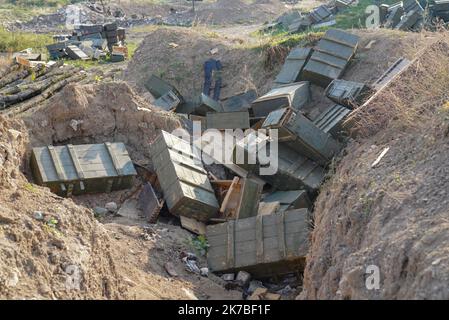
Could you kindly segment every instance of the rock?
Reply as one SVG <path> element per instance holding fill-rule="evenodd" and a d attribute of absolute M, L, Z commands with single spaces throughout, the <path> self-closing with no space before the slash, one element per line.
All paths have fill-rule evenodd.
<path fill-rule="evenodd" d="M 83 123 L 83 120 L 78 120 L 72 119 L 70 123 L 70 125 L 74 131 L 77 131 L 78 130 L 78 126 Z"/>
<path fill-rule="evenodd" d="M 206 267 L 204 267 L 200 269 L 200 275 L 204 277 L 208 277 L 209 271 L 210 270 Z"/>
<path fill-rule="evenodd" d="M 33 216 L 36 220 L 40 220 L 40 221 L 44 219 L 44 217 L 43 212 L 39 211 L 35 211 L 33 212 Z"/>
<path fill-rule="evenodd" d="M 114 202 L 110 202 L 106 204 L 105 207 L 109 212 L 113 213 L 117 212 L 118 207 L 116 203 Z"/>
<path fill-rule="evenodd" d="M 170 262 L 166 262 L 164 265 L 164 267 L 166 271 L 169 275 L 173 277 L 177 277 L 178 275 L 178 274 L 175 269 L 174 265 Z"/>
<path fill-rule="evenodd" d="M 185 294 L 189 300 L 198 300 L 198 298 L 196 296 L 190 289 L 186 288 L 182 288 Z"/>
<path fill-rule="evenodd" d="M 12 214 L 10 210 L 5 207 L 4 207 L 0 205 L 0 224 L 10 224 L 14 223 L 14 219 L 13 219 L 10 217 Z"/>
<path fill-rule="evenodd" d="M 233 281 L 235 277 L 233 273 L 229 273 L 228 274 L 224 274 L 220 277 L 225 281 Z"/>
<path fill-rule="evenodd" d="M 13 271 L 9 274 L 9 276 L 6 280 L 5 285 L 8 287 L 16 287 L 19 282 L 19 276 L 17 272 Z"/>
<path fill-rule="evenodd" d="M 44 295 L 48 294 L 51 290 L 49 286 L 45 284 L 41 284 L 38 289 L 40 294 Z"/>
<path fill-rule="evenodd" d="M 21 136 L 21 132 L 13 129 L 9 129 L 8 131 L 11 137 L 15 140 L 20 136 Z"/>
<path fill-rule="evenodd" d="M 105 215 L 109 212 L 108 211 L 106 208 L 99 207 L 95 207 L 94 210 L 94 212 L 95 214 L 100 216 Z"/>
<path fill-rule="evenodd" d="M 261 288 L 265 289 L 265 286 L 261 283 L 263 282 L 256 280 L 252 280 L 249 285 L 248 290 L 247 290 L 249 294 L 252 294 L 256 289 Z"/>
<path fill-rule="evenodd" d="M 244 286 L 244 287 L 248 285 L 251 279 L 251 275 L 248 272 L 244 271 L 239 271 L 236 278 L 237 281 L 241 282 L 242 286 Z"/>

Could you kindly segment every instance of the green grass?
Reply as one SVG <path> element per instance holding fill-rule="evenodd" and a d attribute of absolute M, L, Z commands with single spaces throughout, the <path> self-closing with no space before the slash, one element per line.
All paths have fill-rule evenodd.
<path fill-rule="evenodd" d="M 53 42 L 52 37 L 48 35 L 43 35 L 31 33 L 21 32 L 10 32 L 0 27 L 0 52 L 15 52 L 23 50 L 27 48 L 33 48 L 37 52 L 46 52 L 46 45 Z"/>
<path fill-rule="evenodd" d="M 58 7 L 83 1 L 84 0 L 3 0 L 1 3 L 13 5 L 21 7 Z"/>
<path fill-rule="evenodd" d="M 296 33 L 291 34 L 281 28 L 273 30 L 271 33 L 264 34 L 257 31 L 250 35 L 259 39 L 259 44 L 253 44 L 253 48 L 258 50 L 262 50 L 271 47 L 275 47 L 279 46 L 283 47 L 290 48 L 300 45 L 306 46 L 313 44 L 324 35 L 324 30 L 319 30 L 307 31 Z"/>

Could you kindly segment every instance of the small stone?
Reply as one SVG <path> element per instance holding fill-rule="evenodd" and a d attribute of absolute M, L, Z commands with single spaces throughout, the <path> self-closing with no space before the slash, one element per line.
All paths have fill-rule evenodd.
<path fill-rule="evenodd" d="M 248 272 L 244 271 L 239 271 L 237 275 L 236 280 L 242 283 L 242 286 L 244 286 L 248 285 L 251 279 L 251 275 Z"/>
<path fill-rule="evenodd" d="M 99 207 L 95 207 L 94 209 L 94 213 L 97 215 L 101 215 L 99 216 L 106 215 L 108 212 L 109 211 L 105 208 Z"/>
<path fill-rule="evenodd" d="M 437 265 L 441 262 L 441 258 L 437 259 L 432 262 L 432 265 Z"/>
<path fill-rule="evenodd" d="M 265 288 L 265 286 L 261 283 L 263 282 L 256 280 L 252 280 L 254 281 L 251 281 L 247 291 L 248 291 L 249 294 L 251 294 L 258 288 Z"/>
<path fill-rule="evenodd" d="M 228 274 L 224 274 L 220 277 L 225 281 L 233 281 L 235 277 L 233 273 L 229 273 Z"/>
<path fill-rule="evenodd" d="M 175 269 L 174 265 L 170 262 L 168 262 L 164 264 L 164 267 L 166 271 L 169 275 L 173 277 L 177 277 L 178 275 L 178 274 Z"/>
<path fill-rule="evenodd" d="M 110 202 L 106 204 L 105 207 L 108 211 L 113 213 L 117 212 L 118 207 L 116 203 L 114 202 Z"/>
<path fill-rule="evenodd" d="M 13 139 L 16 140 L 20 135 L 21 137 L 21 132 L 13 129 L 9 129 L 8 131 Z"/>
<path fill-rule="evenodd" d="M 49 286 L 45 284 L 43 284 L 39 286 L 39 289 L 38 289 L 41 294 L 44 295 L 48 294 L 51 290 Z"/>
<path fill-rule="evenodd" d="M 8 287 L 16 287 L 19 282 L 19 278 L 18 273 L 13 271 L 13 273 L 12 271 L 6 281 L 5 285 Z"/>
<path fill-rule="evenodd" d="M 43 220 L 44 218 L 43 212 L 39 211 L 34 211 L 33 213 L 33 217 L 37 220 Z"/>
<path fill-rule="evenodd" d="M 204 267 L 200 269 L 200 275 L 204 277 L 208 277 L 209 269 L 206 267 Z"/>

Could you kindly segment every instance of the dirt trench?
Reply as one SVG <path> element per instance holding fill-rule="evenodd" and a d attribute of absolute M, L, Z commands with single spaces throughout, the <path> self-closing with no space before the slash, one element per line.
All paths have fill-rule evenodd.
<path fill-rule="evenodd" d="M 45 103 L 20 115 L 16 121 L 1 118 L 0 145 L 0 158 L 2 166 L 0 173 L 0 245 L 0 297 L 11 299 L 31 298 L 50 299 L 241 299 L 241 292 L 225 290 L 221 279 L 212 275 L 204 277 L 186 271 L 180 255 L 194 250 L 191 244 L 191 234 L 169 219 L 163 217 L 157 225 L 149 225 L 132 206 L 125 216 L 109 214 L 105 216 L 94 215 L 93 209 L 112 201 L 116 202 L 120 208 L 134 203 L 135 194 L 143 182 L 135 178 L 133 189 L 97 195 L 87 195 L 65 199 L 52 194 L 48 189 L 32 184 L 28 164 L 31 147 L 62 144 L 99 143 L 108 141 L 125 143 L 133 161 L 144 167 L 150 166 L 149 145 L 162 129 L 170 131 L 178 127 L 180 123 L 175 116 L 162 112 L 154 111 L 150 105 L 143 103 L 125 83 L 106 83 L 95 85 L 69 85 Z M 167 263 L 171 263 L 178 276 L 173 277 L 168 275 L 165 267 Z M 205 257 L 200 256 L 197 263 L 206 267 Z"/>

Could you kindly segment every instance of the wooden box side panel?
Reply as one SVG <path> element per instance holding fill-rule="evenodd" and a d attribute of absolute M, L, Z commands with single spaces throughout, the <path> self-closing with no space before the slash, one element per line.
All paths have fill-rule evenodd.
<path fill-rule="evenodd" d="M 303 260 L 307 253 L 309 244 L 309 236 L 308 213 L 307 209 L 300 209 L 286 212 L 283 227 L 278 223 L 279 215 L 262 216 L 263 230 L 257 232 L 256 217 L 237 221 L 235 225 L 234 236 L 233 255 L 234 264 L 229 264 L 229 240 L 233 238 L 228 234 L 228 223 L 217 226 L 208 227 L 207 235 L 209 244 L 208 260 L 209 266 L 212 270 L 217 271 L 238 270 L 244 268 L 258 269 L 258 265 L 274 264 L 279 262 L 286 261 Z"/>

